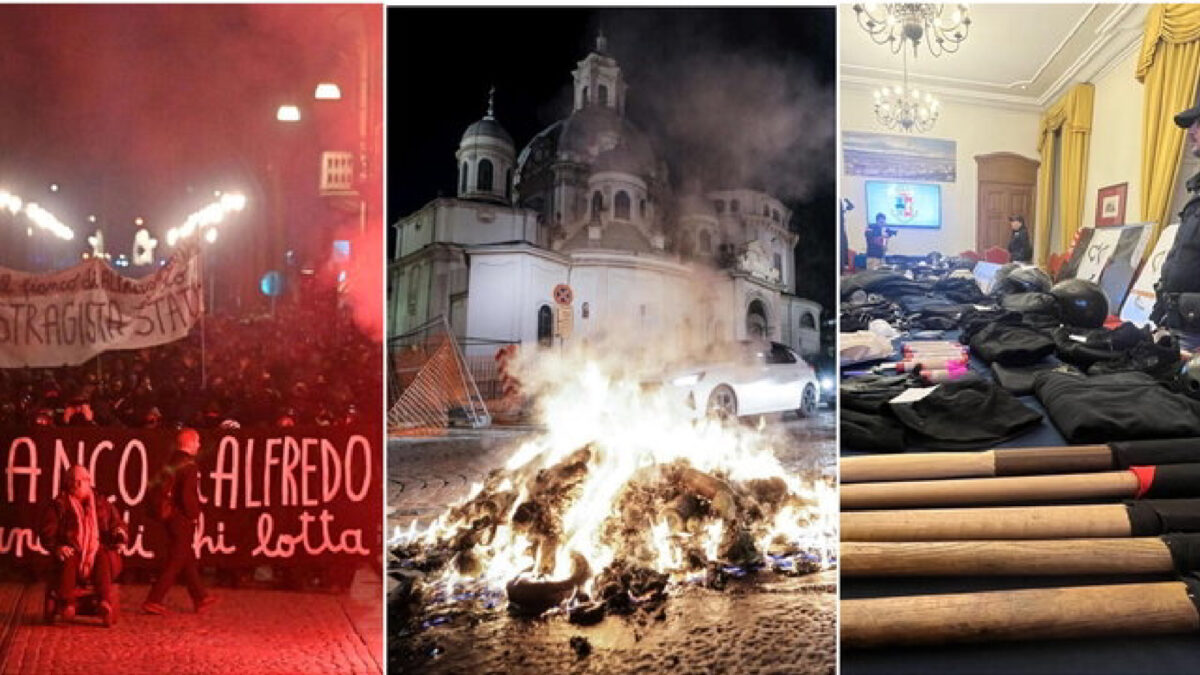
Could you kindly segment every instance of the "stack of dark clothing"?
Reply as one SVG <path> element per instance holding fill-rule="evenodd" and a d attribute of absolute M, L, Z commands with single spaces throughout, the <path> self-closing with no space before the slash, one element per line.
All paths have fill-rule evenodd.
<path fill-rule="evenodd" d="M 840 394 L 842 444 L 849 449 L 876 452 L 900 452 L 912 447 L 947 450 L 958 450 L 988 447 L 1025 433 L 1041 422 L 1043 416 L 1019 401 L 1013 395 L 991 382 L 975 376 L 941 384 L 920 399 L 907 402 L 894 402 L 895 397 L 917 383 L 906 376 L 871 376 L 844 381 Z"/>
<path fill-rule="evenodd" d="M 1090 376 L 1052 372 L 1039 375 L 1035 382 L 1035 391 L 1055 425 L 1067 441 L 1074 443 L 1106 443 L 1111 441 L 1192 437 L 1200 436 L 1200 402 L 1174 391 L 1150 375 L 1139 372 L 1114 373 Z"/>
<path fill-rule="evenodd" d="M 872 319 L 882 319 L 902 330 L 950 330 L 956 328 L 960 315 L 986 299 L 973 278 L 948 277 L 914 280 L 894 271 L 875 270 L 863 272 L 843 278 L 841 292 L 842 301 L 840 331 L 847 332 L 863 330 Z"/>

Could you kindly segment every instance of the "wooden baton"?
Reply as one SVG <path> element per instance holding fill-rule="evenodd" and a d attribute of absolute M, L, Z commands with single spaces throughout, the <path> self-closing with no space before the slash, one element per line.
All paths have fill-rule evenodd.
<path fill-rule="evenodd" d="M 842 485 L 840 489 L 842 509 L 889 508 L 983 504 L 1043 503 L 1047 502 L 1120 498 L 1162 498 L 1200 496 L 1200 464 L 1175 464 L 1160 466 L 1137 466 L 1121 471 L 1075 474 L 867 483 Z"/>
<path fill-rule="evenodd" d="M 840 479 L 842 483 L 950 478 L 984 477 L 1060 473 L 1079 473 L 1120 469 L 1136 465 L 1184 464 L 1200 462 L 1200 438 L 1184 438 L 1143 441 L 1125 441 L 1099 445 L 1006 448 L 972 452 L 908 453 L 842 457 L 840 463 Z"/>
<path fill-rule="evenodd" d="M 1200 499 L 1143 499 L 1126 501 L 1122 504 L 987 507 L 981 508 L 848 511 L 841 514 L 842 541 L 910 541 L 1143 537 L 1170 534 L 1200 533 Z"/>
<path fill-rule="evenodd" d="M 990 477 L 1028 474 L 1077 473 L 1113 470 L 1114 466 L 1112 451 L 1107 445 L 999 449 L 973 452 L 913 453 L 843 457 L 840 461 L 839 470 L 841 483 L 977 477 Z"/>
<path fill-rule="evenodd" d="M 1051 506 L 864 511 L 842 512 L 840 525 L 842 541 L 920 541 L 986 539 L 1049 539 L 1071 537 L 1129 537 L 1133 531 L 1127 509 L 1123 504 L 1073 505 Z"/>
<path fill-rule="evenodd" d="M 1077 587 L 841 600 L 841 644 L 847 648 L 867 648 L 897 645 L 937 644 L 954 642 L 1055 639 L 1067 638 L 1187 633 L 1200 632 L 1200 615 L 1187 583 L 1179 581 Z"/>
<path fill-rule="evenodd" d="M 842 542 L 840 551 L 839 565 L 843 576 L 856 577 L 1072 575 L 1133 574 L 1158 574 L 1174 572 L 1177 565 L 1165 540 L 1157 537 L 1042 540 L 906 542 Z"/>

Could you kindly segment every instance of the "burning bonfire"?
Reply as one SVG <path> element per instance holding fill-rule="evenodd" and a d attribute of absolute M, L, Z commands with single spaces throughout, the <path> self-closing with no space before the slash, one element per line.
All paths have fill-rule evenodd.
<path fill-rule="evenodd" d="M 788 442 L 778 431 L 700 419 L 665 388 L 647 387 L 624 366 L 604 365 L 601 361 L 542 357 L 536 368 L 524 372 L 522 381 L 535 397 L 545 431 L 521 445 L 505 464 L 422 531 L 416 521 L 406 530 L 398 528 L 391 539 L 391 575 L 400 582 L 392 596 L 392 611 L 408 619 L 434 607 L 472 601 L 526 615 L 565 611 L 574 623 L 593 623 L 608 614 L 655 608 L 681 583 L 721 588 L 731 580 L 765 570 L 800 576 L 835 566 L 837 522 L 836 488 L 816 470 L 805 476 L 787 471 L 772 452 L 776 444 Z"/>

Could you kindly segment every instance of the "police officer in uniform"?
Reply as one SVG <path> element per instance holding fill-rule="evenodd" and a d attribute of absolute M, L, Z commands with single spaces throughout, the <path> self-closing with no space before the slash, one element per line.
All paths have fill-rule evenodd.
<path fill-rule="evenodd" d="M 1186 185 L 1191 197 L 1180 213 L 1180 225 L 1173 245 L 1163 263 L 1159 280 L 1156 285 L 1157 301 L 1151 319 L 1157 324 L 1165 326 L 1179 339 L 1181 348 L 1190 352 L 1200 348 L 1200 172 L 1188 180 Z M 1186 129 L 1193 153 L 1200 157 L 1200 104 L 1177 114 L 1173 119 L 1179 127 Z"/>

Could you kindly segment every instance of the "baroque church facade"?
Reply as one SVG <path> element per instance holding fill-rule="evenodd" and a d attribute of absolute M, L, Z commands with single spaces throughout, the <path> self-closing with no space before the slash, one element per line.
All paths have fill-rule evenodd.
<path fill-rule="evenodd" d="M 771 194 L 747 188 L 673 191 L 666 164 L 657 154 L 651 139 L 625 116 L 627 88 L 618 63 L 609 55 L 603 36 L 574 70 L 574 103 L 570 115 L 539 132 L 520 151 L 496 117 L 490 97 L 486 116 L 466 128 L 456 153 L 457 197 L 436 199 L 394 223 L 397 246 L 389 267 L 389 335 L 401 335 L 443 314 L 458 337 L 542 347 L 597 339 L 607 331 L 634 331 L 685 345 L 757 338 L 779 341 L 806 355 L 819 350 L 819 304 L 791 295 L 795 280 L 793 251 L 799 236 L 788 228 L 792 212 Z M 569 302 L 563 303 L 562 285 L 570 287 Z"/>

